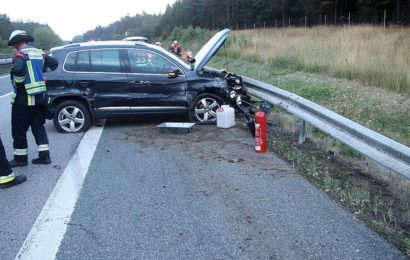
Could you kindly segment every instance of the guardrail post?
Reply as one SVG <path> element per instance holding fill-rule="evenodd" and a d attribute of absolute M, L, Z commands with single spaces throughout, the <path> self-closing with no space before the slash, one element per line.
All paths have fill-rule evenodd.
<path fill-rule="evenodd" d="M 300 120 L 300 126 L 299 137 L 298 144 L 303 144 L 305 142 L 306 136 L 306 122 L 304 120 Z"/>

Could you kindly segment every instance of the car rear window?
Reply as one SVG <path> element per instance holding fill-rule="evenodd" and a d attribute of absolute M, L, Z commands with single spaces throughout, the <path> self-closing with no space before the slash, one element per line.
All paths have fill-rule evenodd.
<path fill-rule="evenodd" d="M 116 73 L 121 72 L 121 66 L 120 59 L 119 50 L 113 49 L 107 50 L 99 50 L 81 51 L 69 54 L 64 65 L 64 69 L 68 71 L 91 72 L 112 72 Z"/>

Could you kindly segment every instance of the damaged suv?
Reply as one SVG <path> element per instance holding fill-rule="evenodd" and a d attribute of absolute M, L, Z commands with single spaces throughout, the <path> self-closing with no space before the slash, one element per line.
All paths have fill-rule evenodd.
<path fill-rule="evenodd" d="M 214 35 L 203 47 L 195 57 L 195 64 L 189 64 L 158 46 L 142 42 L 118 41 L 107 41 L 72 44 L 51 49 L 51 55 L 59 60 L 59 67 L 54 71 L 46 74 L 48 94 L 54 107 L 53 122 L 57 130 L 61 132 L 75 132 L 86 131 L 95 119 L 105 119 L 115 117 L 131 117 L 135 115 L 150 114 L 184 114 L 189 116 L 190 121 L 204 123 L 216 121 L 216 111 L 222 104 L 231 102 L 235 97 L 235 92 L 238 88 L 237 83 L 242 84 L 240 78 L 232 81 L 232 74 L 227 81 L 227 73 L 205 68 L 205 66 L 222 45 L 231 31 L 226 29 Z"/>

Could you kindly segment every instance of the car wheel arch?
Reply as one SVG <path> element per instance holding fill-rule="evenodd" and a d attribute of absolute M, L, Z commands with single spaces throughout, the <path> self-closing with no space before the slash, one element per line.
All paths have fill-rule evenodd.
<path fill-rule="evenodd" d="M 56 107 L 63 102 L 68 101 L 76 101 L 80 102 L 87 107 L 91 116 L 94 117 L 93 111 L 91 105 L 87 99 L 83 97 L 79 96 L 73 96 L 69 95 L 67 96 L 60 96 L 53 99 L 52 102 L 53 106 Z"/>
<path fill-rule="evenodd" d="M 223 100 L 226 101 L 226 97 L 225 96 L 221 90 L 222 89 L 217 88 L 213 86 L 205 86 L 200 89 L 197 90 L 192 96 L 192 100 L 194 100 L 197 96 L 205 94 L 210 94 L 215 95 L 219 97 Z"/>

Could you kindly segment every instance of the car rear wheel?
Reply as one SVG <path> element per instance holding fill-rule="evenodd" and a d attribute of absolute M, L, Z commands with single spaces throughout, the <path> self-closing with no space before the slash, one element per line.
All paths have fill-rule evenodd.
<path fill-rule="evenodd" d="M 56 109 L 53 119 L 54 126 L 59 132 L 66 133 L 74 133 L 87 131 L 91 125 L 91 117 L 89 111 L 86 106 L 82 103 L 74 100 L 66 101 L 59 104 Z"/>
<path fill-rule="evenodd" d="M 205 93 L 197 96 L 194 100 L 190 109 L 189 113 L 190 121 L 200 123 L 206 124 L 211 123 L 216 123 L 216 112 L 220 107 L 224 103 L 222 99 L 216 95 L 212 94 Z"/>

